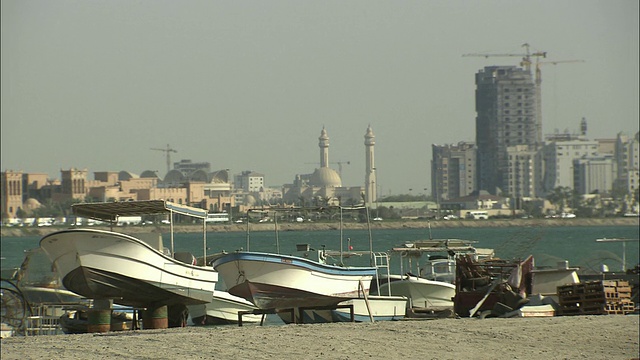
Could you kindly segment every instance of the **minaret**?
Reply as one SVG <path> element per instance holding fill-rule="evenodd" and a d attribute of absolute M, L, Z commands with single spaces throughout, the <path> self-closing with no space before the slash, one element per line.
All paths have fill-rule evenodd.
<path fill-rule="evenodd" d="M 329 145 L 329 138 L 325 129 L 324 125 L 319 138 L 320 158 L 320 168 L 329 167 L 328 151 Z"/>
<path fill-rule="evenodd" d="M 370 125 L 369 125 L 366 132 L 365 136 L 365 154 L 366 158 L 365 181 L 365 204 L 370 207 L 377 200 L 376 185 L 376 170 L 374 160 L 374 153 L 375 137 L 373 133 Z"/>

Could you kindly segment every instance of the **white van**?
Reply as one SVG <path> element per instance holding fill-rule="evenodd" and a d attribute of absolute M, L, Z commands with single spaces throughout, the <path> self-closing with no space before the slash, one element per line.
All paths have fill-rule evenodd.
<path fill-rule="evenodd" d="M 479 219 L 485 220 L 489 218 L 488 212 L 486 211 L 470 211 L 468 212 L 467 212 L 465 217 L 468 219 L 480 220 Z"/>

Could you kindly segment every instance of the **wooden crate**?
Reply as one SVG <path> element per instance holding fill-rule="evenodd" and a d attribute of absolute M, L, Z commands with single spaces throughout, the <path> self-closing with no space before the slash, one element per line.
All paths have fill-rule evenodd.
<path fill-rule="evenodd" d="M 627 281 L 617 280 L 601 280 L 582 283 L 558 286 L 557 290 L 559 301 L 558 315 L 588 315 L 611 314 L 627 314 L 634 311 L 634 305 L 631 299 L 631 289 Z"/>

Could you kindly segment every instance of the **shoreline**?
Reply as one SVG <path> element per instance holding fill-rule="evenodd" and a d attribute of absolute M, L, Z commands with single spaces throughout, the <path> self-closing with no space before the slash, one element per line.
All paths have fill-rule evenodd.
<path fill-rule="evenodd" d="M 563 219 L 503 219 L 481 220 L 435 220 L 431 221 L 415 220 L 393 220 L 371 223 L 371 229 L 401 229 L 408 228 L 412 229 L 433 228 L 471 228 L 494 227 L 546 227 L 569 226 L 640 226 L 640 217 L 617 217 L 615 218 L 585 218 Z M 0 236 L 6 237 L 43 236 L 69 227 L 60 226 L 58 227 L 1 227 Z M 308 223 L 278 223 L 278 231 L 307 231 L 338 230 L 340 225 L 334 222 L 312 222 Z M 169 233 L 169 225 L 151 225 L 149 226 L 137 226 L 117 227 L 115 228 L 128 233 L 159 232 Z M 207 226 L 207 232 L 247 232 L 247 224 L 217 224 Z M 191 233 L 202 232 L 202 225 L 174 225 L 174 233 Z M 249 231 L 275 231 L 275 223 L 251 223 Z M 343 229 L 367 229 L 367 223 L 349 223 L 342 224 Z M 95 229 L 109 230 L 109 226 L 94 226 Z"/>

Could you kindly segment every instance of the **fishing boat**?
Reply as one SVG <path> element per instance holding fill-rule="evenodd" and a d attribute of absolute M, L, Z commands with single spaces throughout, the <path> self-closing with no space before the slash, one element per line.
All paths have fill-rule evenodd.
<path fill-rule="evenodd" d="M 213 296 L 212 301 L 204 304 L 197 304 L 187 306 L 193 325 L 218 325 L 235 324 L 239 322 L 238 317 L 240 312 L 249 312 L 257 309 L 253 304 L 242 298 L 232 295 L 225 291 L 215 290 Z M 262 320 L 261 315 L 245 314 L 242 321 L 249 323 L 256 323 Z"/>
<path fill-rule="evenodd" d="M 392 295 L 403 296 L 409 298 L 408 307 L 414 311 L 439 310 L 453 309 L 453 299 L 455 295 L 455 258 L 460 254 L 475 254 L 479 252 L 474 246 L 476 241 L 457 239 L 430 239 L 411 242 L 393 248 L 390 252 L 392 256 L 396 255 L 400 260 L 400 275 L 391 275 L 381 281 L 377 293 L 381 294 L 388 292 Z M 424 260 L 424 265 L 419 264 Z"/>
<path fill-rule="evenodd" d="M 312 309 L 298 308 L 294 308 L 293 311 L 284 311 L 278 312 L 278 316 L 286 323 L 320 323 L 343 322 L 369 322 L 398 320 L 404 318 L 406 314 L 407 304 L 407 298 L 402 296 L 376 296 L 372 295 L 365 298 L 360 298 L 347 300 L 339 303 L 331 308 L 321 309 L 316 308 Z M 291 318 L 295 316 L 295 321 Z"/>
<path fill-rule="evenodd" d="M 351 299 L 363 297 L 369 293 L 372 278 L 377 274 L 377 267 L 373 266 L 373 256 L 369 266 L 354 266 L 332 265 L 320 260 L 326 257 L 326 252 L 319 251 L 317 261 L 305 257 L 279 254 L 279 245 L 276 237 L 276 253 L 238 251 L 224 255 L 213 262 L 213 267 L 220 275 L 227 286 L 230 294 L 244 298 L 260 309 L 289 309 L 299 307 L 319 307 L 334 306 L 341 302 Z M 291 211 L 291 209 L 272 209 L 273 214 L 269 217 L 274 219 L 277 234 L 278 211 Z M 340 228 L 342 230 L 342 207 L 338 207 L 341 215 Z M 367 210 L 363 206 L 349 209 Z M 247 217 L 252 216 L 249 210 Z M 342 251 L 342 237 L 340 241 Z"/>
<path fill-rule="evenodd" d="M 335 305 L 343 301 L 360 297 L 369 292 L 371 280 L 377 272 L 376 267 L 343 267 L 324 264 L 308 259 L 294 256 L 259 252 L 235 252 L 226 255 L 214 261 L 213 266 L 229 287 L 229 293 L 246 299 L 261 309 L 285 309 L 298 307 L 325 306 Z"/>
<path fill-rule="evenodd" d="M 207 211 L 162 200 L 105 203 L 85 203 L 72 205 L 72 211 L 77 216 L 111 223 L 111 230 L 105 230 L 75 228 L 58 231 L 45 236 L 40 240 L 40 245 L 59 272 L 65 288 L 87 298 L 112 300 L 116 304 L 142 308 L 152 306 L 173 306 L 177 309 L 184 309 L 186 305 L 203 304 L 211 302 L 218 276 L 212 267 L 197 263 L 193 255 L 174 251 L 173 230 L 173 222 L 175 215 L 203 220 L 203 259 L 206 259 L 206 223 Z M 117 223 L 119 217 L 140 216 L 143 215 L 169 216 L 171 245 L 170 249 L 164 248 L 161 233 L 154 233 L 130 235 L 113 230 L 113 225 Z"/>

